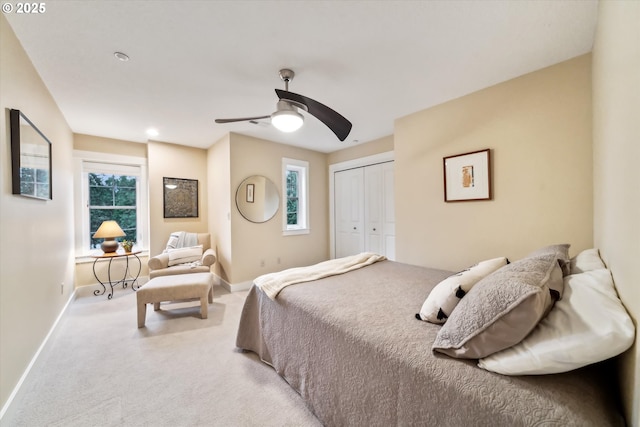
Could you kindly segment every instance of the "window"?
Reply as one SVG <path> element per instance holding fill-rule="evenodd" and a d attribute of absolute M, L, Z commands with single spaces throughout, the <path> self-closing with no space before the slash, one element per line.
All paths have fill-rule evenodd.
<path fill-rule="evenodd" d="M 124 239 L 133 241 L 137 239 L 137 195 L 138 177 L 133 175 L 109 174 L 88 172 L 89 214 L 89 233 L 91 237 L 90 249 L 98 249 L 103 239 L 92 238 L 104 220 L 115 220 L 126 234 Z"/>
<path fill-rule="evenodd" d="M 148 239 L 147 198 L 146 159 L 142 158 L 87 152 L 74 152 L 76 178 L 75 182 L 76 206 L 76 239 L 76 256 L 83 256 L 100 247 L 103 239 L 93 239 L 93 235 L 104 220 L 115 220 L 127 235 L 116 240 L 134 240 L 138 249 L 148 248 Z"/>
<path fill-rule="evenodd" d="M 282 164 L 283 172 L 283 231 L 285 235 L 304 234 L 309 233 L 308 194 L 308 162 L 304 161 L 283 158 Z"/>

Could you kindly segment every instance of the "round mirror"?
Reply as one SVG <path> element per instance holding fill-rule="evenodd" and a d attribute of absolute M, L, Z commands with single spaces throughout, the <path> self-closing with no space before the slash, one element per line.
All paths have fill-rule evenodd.
<path fill-rule="evenodd" d="M 236 204 L 241 215 L 246 219 L 252 222 L 257 223 L 265 222 L 272 218 L 278 210 L 280 201 L 278 191 L 276 185 L 270 180 L 263 176 L 255 175 L 247 178 L 241 183 L 236 192 Z"/>

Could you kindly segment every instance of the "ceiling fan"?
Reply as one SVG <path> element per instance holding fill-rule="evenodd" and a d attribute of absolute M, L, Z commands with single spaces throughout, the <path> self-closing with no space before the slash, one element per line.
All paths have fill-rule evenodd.
<path fill-rule="evenodd" d="M 280 77 L 285 83 L 285 90 L 274 89 L 279 99 L 276 111 L 269 115 L 242 118 L 220 119 L 216 119 L 215 122 L 220 124 L 243 121 L 254 121 L 264 119 L 271 119 L 271 123 L 278 129 L 284 132 L 292 132 L 298 129 L 302 126 L 304 119 L 303 115 L 297 110 L 303 110 L 314 116 L 332 130 L 340 141 L 344 141 L 350 132 L 352 125 L 350 121 L 332 109 L 321 103 L 310 98 L 288 91 L 288 84 L 293 78 L 295 74 L 291 69 L 282 69 L 279 73 Z"/>

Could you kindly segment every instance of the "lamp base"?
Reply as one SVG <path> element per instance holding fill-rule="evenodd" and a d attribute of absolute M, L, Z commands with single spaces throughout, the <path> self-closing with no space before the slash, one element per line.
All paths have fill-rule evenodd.
<path fill-rule="evenodd" d="M 119 242 L 118 242 L 113 239 L 107 240 L 105 239 L 101 245 L 101 248 L 104 253 L 111 253 L 116 252 L 119 246 Z"/>

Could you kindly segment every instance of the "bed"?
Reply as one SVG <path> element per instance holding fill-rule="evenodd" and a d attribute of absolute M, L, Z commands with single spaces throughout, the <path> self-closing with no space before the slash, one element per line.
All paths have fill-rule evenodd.
<path fill-rule="evenodd" d="M 453 273 L 385 260 L 346 273 L 286 287 L 273 300 L 255 285 L 250 290 L 243 309 L 236 342 L 238 348 L 256 353 L 294 388 L 321 422 L 328 426 L 392 425 L 459 426 L 624 426 L 614 383 L 616 376 L 610 361 L 595 364 L 569 372 L 551 375 L 505 376 L 478 368 L 477 360 L 453 358 L 431 350 L 441 325 L 416 320 L 416 312 L 433 287 Z"/>

